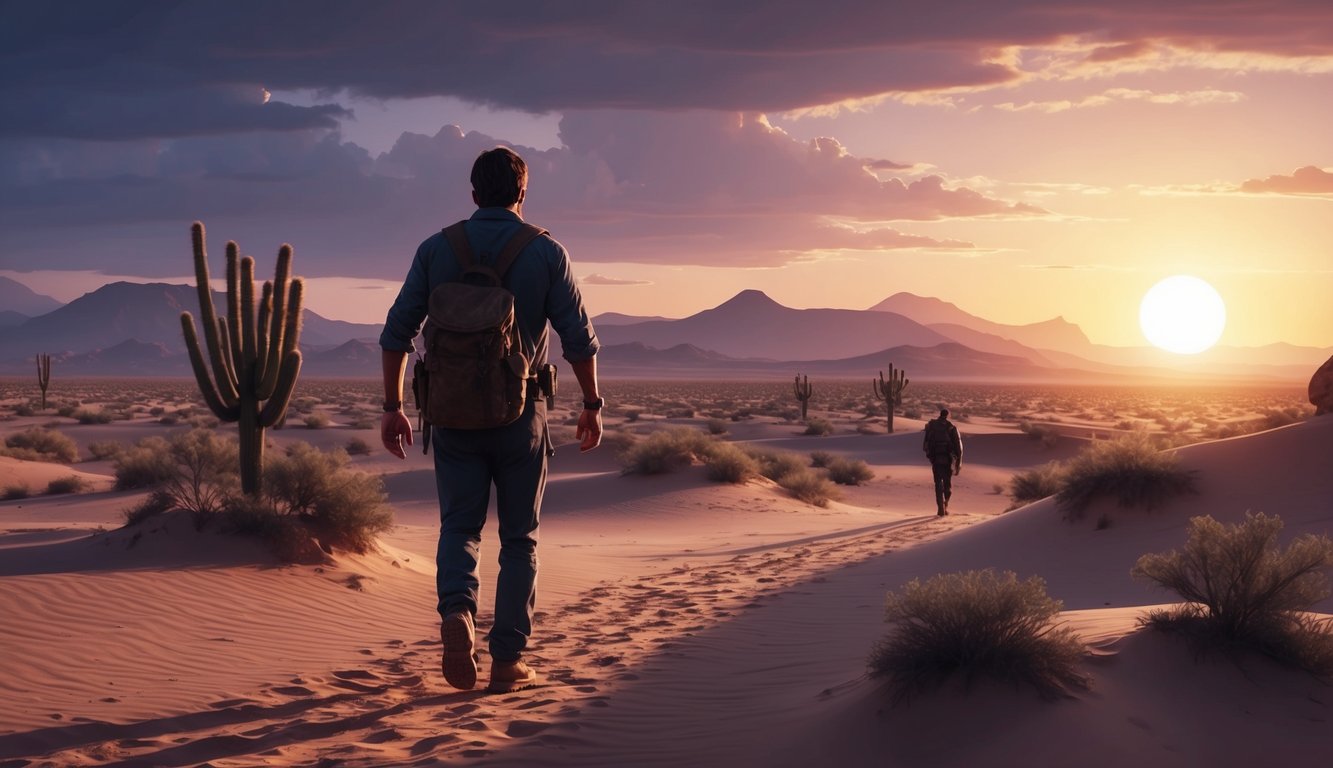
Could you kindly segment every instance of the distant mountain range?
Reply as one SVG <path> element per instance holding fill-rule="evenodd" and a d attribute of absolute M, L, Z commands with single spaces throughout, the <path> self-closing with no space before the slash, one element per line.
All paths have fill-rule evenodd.
<path fill-rule="evenodd" d="M 593 318 L 603 345 L 598 368 L 607 377 L 728 378 L 788 378 L 795 372 L 838 378 L 873 376 L 892 362 L 918 380 L 964 380 L 1087 383 L 1198 381 L 1304 384 L 1315 369 L 1333 354 L 1333 350 L 1280 344 L 1254 348 L 1218 348 L 1188 359 L 1150 348 L 1110 347 L 1091 343 L 1079 327 L 1061 318 L 1025 325 L 1005 325 L 974 316 L 943 300 L 900 292 L 867 309 L 796 309 L 783 306 L 760 291 L 748 290 L 715 307 L 678 320 L 611 313 Z M 179 317 L 183 310 L 198 316 L 197 293 L 193 285 L 110 283 L 63 306 L 0 277 L 0 296 L 13 296 L 17 307 L 40 312 L 33 316 L 0 303 L 0 374 L 29 375 L 34 353 L 52 353 L 54 375 L 113 376 L 189 376 Z M 379 369 L 378 325 L 333 321 L 305 309 L 301 339 L 305 375 L 328 377 L 376 377 Z M 225 296 L 214 292 L 215 306 L 224 311 Z"/>

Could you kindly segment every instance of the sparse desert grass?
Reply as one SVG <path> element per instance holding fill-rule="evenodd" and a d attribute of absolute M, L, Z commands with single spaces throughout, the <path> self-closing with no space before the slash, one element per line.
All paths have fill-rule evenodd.
<path fill-rule="evenodd" d="M 711 451 L 713 441 L 701 431 L 683 427 L 657 431 L 630 447 L 623 455 L 622 462 L 626 473 L 650 475 L 674 471 L 688 466 L 697 460 L 702 461 Z"/>
<path fill-rule="evenodd" d="M 786 451 L 778 451 L 746 443 L 742 448 L 757 461 L 760 467 L 760 473 L 765 477 L 776 482 L 780 482 L 782 478 L 790 474 L 807 470 L 805 461 L 797 454 Z"/>
<path fill-rule="evenodd" d="M 89 485 L 84 479 L 78 476 L 72 475 L 66 477 L 53 479 L 49 481 L 46 491 L 47 494 L 73 494 L 80 493 L 88 489 Z"/>
<path fill-rule="evenodd" d="M 915 579 L 887 598 L 885 619 L 893 624 L 889 634 L 873 647 L 868 663 L 872 675 L 886 679 L 896 702 L 940 685 L 953 675 L 961 675 L 966 685 L 982 677 L 1031 686 L 1044 696 L 1053 697 L 1088 686 L 1088 679 L 1077 669 L 1086 649 L 1068 628 L 1053 625 L 1062 605 L 1047 595 L 1044 582 L 1036 576 L 1021 582 L 1012 571 L 1001 574 L 989 569 L 938 575 L 924 582 Z"/>
<path fill-rule="evenodd" d="M 825 436 L 833 434 L 835 430 L 832 422 L 825 418 L 813 417 L 807 420 L 806 427 L 802 434 L 813 436 Z"/>
<path fill-rule="evenodd" d="M 865 461 L 839 457 L 832 460 L 827 466 L 828 478 L 837 484 L 856 486 L 874 479 L 875 473 Z"/>
<path fill-rule="evenodd" d="M 1057 494 L 1057 502 L 1069 517 L 1077 519 L 1095 499 L 1102 497 L 1112 497 L 1120 507 L 1141 507 L 1152 511 L 1173 496 L 1195 491 L 1194 475 L 1180 468 L 1175 453 L 1159 451 L 1148 436 L 1136 432 L 1113 440 L 1095 441 L 1064 465 L 1062 487 Z"/>
<path fill-rule="evenodd" d="M 5 441 L 5 447 L 0 453 L 17 459 L 58 463 L 73 463 L 78 461 L 77 445 L 73 440 L 57 431 L 40 427 L 34 427 L 10 435 Z"/>
<path fill-rule="evenodd" d="M 1306 612 L 1331 593 L 1325 570 L 1333 565 L 1333 543 L 1327 536 L 1301 535 L 1281 549 L 1277 540 L 1283 522 L 1277 517 L 1247 513 L 1243 523 L 1226 526 L 1207 516 L 1191 519 L 1187 542 L 1182 550 L 1142 556 L 1134 567 L 1133 575 L 1176 593 L 1186 601 L 1182 605 L 1150 612 L 1142 621 L 1146 626 L 1186 636 L 1197 652 L 1251 650 L 1320 676 L 1333 676 L 1333 619 L 1315 619 Z"/>
<path fill-rule="evenodd" d="M 303 422 L 308 429 L 322 429 L 327 428 L 330 424 L 330 418 L 325 412 L 315 412 L 304 417 Z"/>

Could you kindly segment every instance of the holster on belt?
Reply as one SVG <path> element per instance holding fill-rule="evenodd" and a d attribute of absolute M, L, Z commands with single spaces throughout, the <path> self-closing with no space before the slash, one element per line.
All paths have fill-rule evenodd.
<path fill-rule="evenodd" d="M 546 400 L 548 409 L 552 408 L 557 391 L 557 370 L 555 365 L 547 363 L 537 369 L 537 386 L 542 395 Z"/>

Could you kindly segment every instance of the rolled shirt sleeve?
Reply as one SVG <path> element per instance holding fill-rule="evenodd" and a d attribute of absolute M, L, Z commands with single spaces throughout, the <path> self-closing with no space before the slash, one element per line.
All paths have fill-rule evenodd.
<path fill-rule="evenodd" d="M 427 266 L 427 246 L 424 242 L 418 249 L 406 278 L 397 297 L 388 312 L 379 342 L 382 349 L 410 353 L 414 351 L 413 339 L 417 336 L 428 313 L 429 285 Z"/>
<path fill-rule="evenodd" d="M 550 262 L 550 286 L 547 294 L 545 310 L 551 326 L 560 338 L 562 347 L 562 356 L 571 363 L 589 359 L 595 356 L 600 347 L 573 274 L 567 251 L 558 243 L 553 242 L 555 246 L 555 256 Z"/>

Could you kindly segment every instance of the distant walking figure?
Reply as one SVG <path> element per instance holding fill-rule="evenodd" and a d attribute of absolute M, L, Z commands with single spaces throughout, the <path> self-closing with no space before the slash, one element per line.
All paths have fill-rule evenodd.
<path fill-rule="evenodd" d="M 948 409 L 941 409 L 939 417 L 926 423 L 923 445 L 923 449 L 932 466 L 938 517 L 948 515 L 948 505 L 951 494 L 951 476 L 959 473 L 961 468 L 962 448 L 961 440 L 957 427 L 948 420 L 949 413 Z"/>

